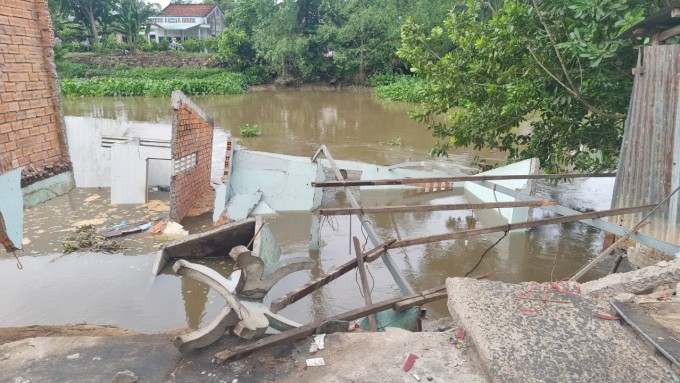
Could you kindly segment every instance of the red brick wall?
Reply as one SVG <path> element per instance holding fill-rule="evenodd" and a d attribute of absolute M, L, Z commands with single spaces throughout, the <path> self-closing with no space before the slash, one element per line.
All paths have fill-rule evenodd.
<path fill-rule="evenodd" d="M 179 222 L 183 219 L 189 210 L 193 208 L 202 196 L 211 191 L 210 179 L 212 151 L 213 130 L 214 124 L 213 120 L 208 116 L 181 92 L 175 90 L 172 103 L 174 111 L 172 133 L 172 154 L 174 169 L 170 187 L 170 219 Z M 196 165 L 188 170 L 178 170 L 178 163 L 181 159 L 196 153 Z"/>
<path fill-rule="evenodd" d="M 31 165 L 40 172 L 47 167 L 47 173 L 52 173 L 55 167 L 61 169 L 70 168 L 64 131 L 63 120 L 52 50 L 53 42 L 52 26 L 47 7 L 47 0 L 2 0 L 0 8 L 0 174 L 10 170 Z"/>

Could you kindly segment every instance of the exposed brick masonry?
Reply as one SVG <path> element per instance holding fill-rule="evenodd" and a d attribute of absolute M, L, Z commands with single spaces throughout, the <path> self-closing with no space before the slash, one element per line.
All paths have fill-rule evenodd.
<path fill-rule="evenodd" d="M 37 180 L 35 174 L 50 175 L 57 172 L 70 169 L 64 131 L 64 127 L 53 55 L 53 33 L 46 0 L 3 0 L 0 9 L 0 174 L 20 167 L 32 174 L 31 180 Z"/>
<path fill-rule="evenodd" d="M 196 165 L 186 170 L 174 171 L 171 182 L 170 201 L 170 219 L 180 222 L 188 212 L 204 194 L 211 191 L 210 180 L 214 121 L 208 116 L 179 91 L 174 91 L 172 104 L 174 111 L 172 131 L 172 153 L 173 163 L 177 164 L 181 159 L 196 153 Z"/>

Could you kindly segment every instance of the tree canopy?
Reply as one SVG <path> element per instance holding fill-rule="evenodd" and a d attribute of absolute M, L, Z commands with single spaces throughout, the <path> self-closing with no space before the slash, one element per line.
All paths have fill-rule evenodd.
<path fill-rule="evenodd" d="M 411 19 L 404 24 L 401 31 L 402 41 L 399 56 L 409 61 L 412 71 L 426 79 L 423 105 L 411 114 L 414 119 L 424 123 L 439 140 L 432 154 L 443 155 L 452 147 L 468 146 L 506 151 L 510 161 L 538 156 L 544 169 L 556 173 L 567 167 L 592 171 L 607 170 L 616 168 L 633 79 L 630 71 L 637 57 L 634 42 L 614 39 L 618 34 L 666 3 L 646 0 L 513 0 L 481 2 L 469 0 L 458 2 L 441 27 L 428 29 Z"/>

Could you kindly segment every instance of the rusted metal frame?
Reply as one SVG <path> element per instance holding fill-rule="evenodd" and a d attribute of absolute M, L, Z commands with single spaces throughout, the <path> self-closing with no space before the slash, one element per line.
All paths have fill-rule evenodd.
<path fill-rule="evenodd" d="M 399 185 L 411 185 L 424 183 L 439 182 L 451 183 L 455 182 L 472 181 L 507 180 L 540 179 L 586 178 L 608 178 L 615 177 L 617 173 L 591 173 L 587 174 L 579 173 L 565 173 L 561 174 L 540 174 L 518 175 L 488 175 L 466 176 L 439 177 L 419 178 L 389 179 L 363 180 L 352 180 L 324 181 L 311 183 L 313 187 L 337 187 L 360 186 L 376 186 Z"/>
<path fill-rule="evenodd" d="M 317 290 L 357 267 L 358 264 L 357 259 L 352 259 L 344 264 L 334 268 L 324 275 L 315 279 L 283 296 L 279 297 L 270 304 L 270 311 L 277 313 L 284 308 Z M 390 245 L 397 241 L 393 239 L 363 254 L 363 259 L 368 263 L 375 261 Z"/>
<path fill-rule="evenodd" d="M 213 359 L 214 362 L 220 363 L 238 360 L 258 352 L 301 339 L 313 334 L 320 325 L 328 321 L 340 320 L 349 321 L 358 319 L 367 315 L 376 313 L 390 308 L 394 308 L 395 304 L 404 301 L 409 301 L 409 307 L 418 305 L 434 299 L 444 299 L 447 295 L 442 293 L 445 289 L 444 285 L 436 288 L 424 291 L 419 294 L 414 294 L 390 299 L 375 303 L 370 306 L 356 309 L 322 320 L 316 321 L 302 326 L 296 329 L 286 331 L 265 338 L 253 343 L 225 350 L 216 354 Z"/>
<path fill-rule="evenodd" d="M 361 280 L 361 284 L 364 298 L 366 306 L 369 307 L 372 305 L 371 292 L 369 286 L 364 263 L 363 255 L 361 249 L 361 245 L 359 239 L 355 236 L 353 240 L 354 247 L 357 260 L 357 265 L 359 272 Z M 368 319 L 369 327 L 372 332 L 378 332 L 376 319 L 375 314 L 369 314 Z"/>
<path fill-rule="evenodd" d="M 474 210 L 504 208 L 553 206 L 557 204 L 553 202 L 543 201 L 520 201 L 504 202 L 482 203 L 467 203 L 455 204 L 433 205 L 412 205 L 390 206 L 370 207 L 348 208 L 337 208 L 319 209 L 318 214 L 322 216 L 348 215 L 362 213 L 366 214 L 381 213 L 401 213 L 419 211 L 417 212 L 428 211 L 441 211 L 445 210 L 449 211 L 458 210 Z"/>
<path fill-rule="evenodd" d="M 641 233 L 636 233 L 631 236 L 631 240 L 666 253 L 675 254 L 680 252 L 680 247 L 671 243 L 669 243 Z M 620 236 L 627 234 L 626 228 L 606 221 L 601 219 L 587 219 L 580 222 Z M 486 181 L 483 181 L 479 184 L 491 188 L 495 188 L 499 192 L 520 200 L 537 200 L 534 198 L 526 195 L 522 193 L 509 188 Z M 568 216 L 581 214 L 579 212 L 560 205 L 548 206 L 542 208 L 563 216 Z"/>
<path fill-rule="evenodd" d="M 477 235 L 508 231 L 519 229 L 523 229 L 552 224 L 559 224 L 568 222 L 579 221 L 602 217 L 619 215 L 651 210 L 655 207 L 653 205 L 625 208 L 598 211 L 537 220 L 521 222 L 485 228 L 468 230 L 422 237 L 399 241 L 391 245 L 390 248 L 397 248 L 424 244 L 448 240 L 464 238 Z"/>
<path fill-rule="evenodd" d="M 382 259 L 401 291 L 405 295 L 413 294 L 414 290 L 406 280 L 401 271 L 396 265 L 385 250 Z M 366 231 L 368 237 L 374 246 L 379 246 L 382 242 L 373 228 L 369 219 L 364 214 L 357 214 L 362 226 Z M 329 162 L 337 180 L 344 181 L 344 178 L 329 151 L 324 144 L 323 144 L 312 158 L 312 162 L 316 160 L 322 151 Z M 355 208 L 361 208 L 355 197 L 349 188 L 345 187 L 343 190 L 351 206 Z"/>

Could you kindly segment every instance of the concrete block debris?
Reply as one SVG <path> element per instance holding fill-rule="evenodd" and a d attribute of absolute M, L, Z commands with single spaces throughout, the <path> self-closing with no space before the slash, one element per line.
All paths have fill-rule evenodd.
<path fill-rule="evenodd" d="M 324 366 L 325 364 L 325 362 L 323 358 L 309 358 L 311 359 L 306 359 L 306 363 L 307 367 L 311 367 Z"/>
<path fill-rule="evenodd" d="M 310 347 L 309 351 L 312 355 L 313 354 L 320 350 L 323 350 L 325 346 L 324 341 L 326 334 L 318 334 L 320 335 L 315 335 L 314 339 Z"/>

